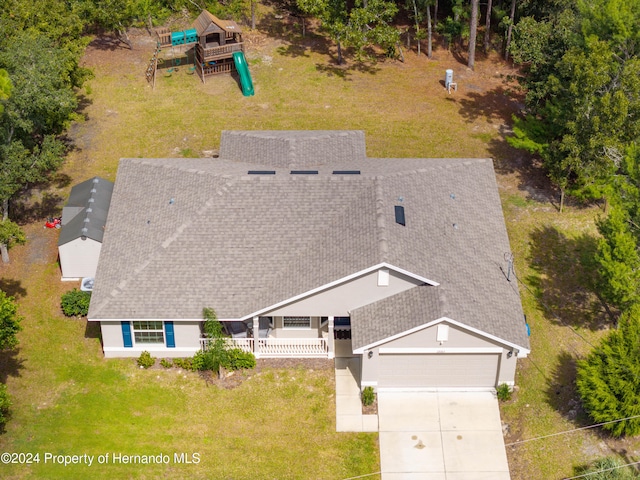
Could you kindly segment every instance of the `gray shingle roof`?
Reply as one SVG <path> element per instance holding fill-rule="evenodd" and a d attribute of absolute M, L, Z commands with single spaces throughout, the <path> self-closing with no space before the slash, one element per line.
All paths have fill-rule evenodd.
<path fill-rule="evenodd" d="M 401 333 L 442 317 L 441 302 L 439 296 L 440 290 L 437 286 L 421 285 L 362 307 L 355 309 L 351 312 L 352 338 L 352 346 L 354 350 Z M 380 322 L 381 318 L 393 319 L 393 322 Z"/>
<path fill-rule="evenodd" d="M 61 223 L 62 227 L 59 238 L 58 245 L 60 246 L 83 236 L 102 242 L 108 212 L 114 186 L 114 183 L 99 177 L 94 177 L 74 186 L 71 191 L 67 203 L 64 207 Z"/>
<path fill-rule="evenodd" d="M 226 159 L 121 159 L 89 313 L 91 320 L 140 318 L 199 319 L 203 307 L 214 307 L 220 318 L 239 318 L 372 266 L 383 261 L 439 283 L 437 287 L 414 288 L 397 306 L 420 303 L 425 323 L 438 313 L 528 349 L 517 284 L 507 281 L 500 267 L 505 268 L 504 254 L 510 250 L 492 163 L 485 159 L 368 159 L 349 163 L 344 152 L 318 157 L 318 175 L 291 175 L 288 160 L 280 167 L 274 152 L 263 168 L 276 171 L 276 175 L 248 175 L 248 170 L 256 169 L 257 144 L 248 143 L 249 155 L 239 155 L 245 163 Z M 394 321 L 392 332 L 415 321 L 409 312 Z M 406 226 L 395 224 L 394 208 L 397 204 L 405 208 Z M 333 175 L 332 170 L 353 169 L 356 162 L 360 175 Z M 398 298 L 381 301 L 370 309 L 388 309 Z M 387 332 L 386 327 L 358 341 L 366 342 Z M 265 137 L 287 137 L 286 133 L 265 132 Z M 358 316 L 370 311 L 365 307 L 354 314 Z M 254 140 L 261 138 L 259 132 L 249 136 Z"/>
<path fill-rule="evenodd" d="M 278 167 L 303 166 L 318 166 L 340 161 L 354 163 L 366 159 L 366 149 L 363 131 L 222 131 L 219 157 L 268 166 Z"/>

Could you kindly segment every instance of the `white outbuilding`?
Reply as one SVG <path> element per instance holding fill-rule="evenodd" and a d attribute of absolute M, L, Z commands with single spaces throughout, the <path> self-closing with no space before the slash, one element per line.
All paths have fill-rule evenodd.
<path fill-rule="evenodd" d="M 61 223 L 62 227 L 58 243 L 58 249 L 63 281 L 79 280 L 84 277 L 94 277 L 96 272 L 109 208 L 114 185 L 113 182 L 98 177 L 94 177 L 74 186 L 71 191 L 69 199 L 63 210 Z"/>

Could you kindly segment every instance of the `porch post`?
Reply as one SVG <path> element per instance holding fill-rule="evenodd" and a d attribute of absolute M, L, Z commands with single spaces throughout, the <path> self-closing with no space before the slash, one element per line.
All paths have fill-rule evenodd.
<path fill-rule="evenodd" d="M 253 329 L 252 327 L 253 335 L 253 346 L 254 356 L 258 359 L 260 355 L 259 340 L 259 317 L 254 315 L 253 320 Z"/>
<path fill-rule="evenodd" d="M 328 339 L 327 337 L 328 344 L 328 358 L 332 360 L 335 356 L 335 351 L 334 328 L 334 316 L 328 316 Z"/>

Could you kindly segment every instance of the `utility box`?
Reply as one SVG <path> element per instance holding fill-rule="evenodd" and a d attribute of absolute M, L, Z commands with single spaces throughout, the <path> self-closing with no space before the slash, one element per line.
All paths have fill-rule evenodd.
<path fill-rule="evenodd" d="M 453 82 L 453 70 L 451 69 L 447 69 L 445 73 L 445 88 L 448 90 L 450 86 Z"/>

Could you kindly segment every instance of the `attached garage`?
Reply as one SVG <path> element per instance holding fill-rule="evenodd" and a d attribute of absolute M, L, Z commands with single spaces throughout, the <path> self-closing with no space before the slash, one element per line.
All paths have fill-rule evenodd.
<path fill-rule="evenodd" d="M 379 360 L 378 388 L 495 388 L 497 383 L 500 359 L 500 353 L 425 353 L 421 354 L 413 353 L 385 353 L 381 348 Z"/>
<path fill-rule="evenodd" d="M 423 390 L 493 390 L 503 383 L 513 386 L 517 359 L 527 355 L 529 349 L 448 317 L 441 315 L 440 300 L 437 287 L 425 285 L 416 287 L 358 309 L 351 311 L 352 348 L 355 354 L 362 355 L 361 387 L 370 386 L 376 389 Z M 415 316 L 410 312 L 421 311 L 423 315 Z M 394 322 L 382 322 L 386 318 L 393 318 Z M 524 321 L 522 327 L 524 333 Z"/>

